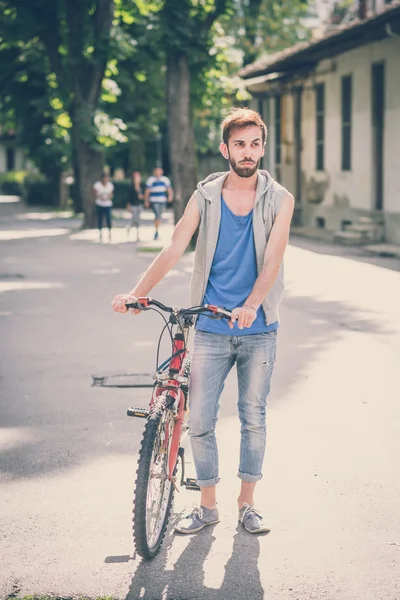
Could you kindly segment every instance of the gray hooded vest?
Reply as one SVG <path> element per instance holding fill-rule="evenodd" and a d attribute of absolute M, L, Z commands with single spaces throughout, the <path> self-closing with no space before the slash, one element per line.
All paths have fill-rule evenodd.
<path fill-rule="evenodd" d="M 230 172 L 214 173 L 198 184 L 195 196 L 201 219 L 196 247 L 195 258 L 191 282 L 191 305 L 201 305 L 203 301 L 217 244 L 221 217 L 221 204 L 220 200 L 223 184 Z M 259 170 L 258 175 L 254 208 L 252 216 L 258 275 L 263 267 L 265 250 L 273 224 L 283 201 L 288 192 L 270 176 L 266 170 Z M 282 262 L 276 279 L 270 291 L 262 304 L 264 311 L 267 325 L 279 320 L 279 305 L 284 291 L 284 268 Z"/>

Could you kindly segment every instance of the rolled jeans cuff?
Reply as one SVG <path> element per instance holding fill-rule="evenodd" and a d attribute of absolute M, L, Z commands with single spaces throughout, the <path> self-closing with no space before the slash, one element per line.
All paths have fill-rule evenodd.
<path fill-rule="evenodd" d="M 207 487 L 211 487 L 217 485 L 221 478 L 217 477 L 215 478 L 214 478 L 206 480 L 201 480 L 197 479 L 197 484 L 200 488 Z"/>
<path fill-rule="evenodd" d="M 261 473 L 257 475 L 247 474 L 249 473 L 243 473 L 239 471 L 238 474 L 238 476 L 242 481 L 251 483 L 259 481 L 263 476 Z"/>

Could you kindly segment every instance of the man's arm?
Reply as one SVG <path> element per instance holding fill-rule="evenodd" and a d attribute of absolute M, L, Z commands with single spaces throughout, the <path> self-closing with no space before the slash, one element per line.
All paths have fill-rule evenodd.
<path fill-rule="evenodd" d="M 294 199 L 292 195 L 288 194 L 283 201 L 282 205 L 273 225 L 267 245 L 264 257 L 264 265 L 245 304 L 254 307 L 256 311 L 267 296 L 273 285 L 277 276 L 289 239 L 290 225 L 294 208 Z"/>
<path fill-rule="evenodd" d="M 145 208 L 148 208 L 149 206 L 150 188 L 146 188 L 144 196 L 144 204 Z"/>
<path fill-rule="evenodd" d="M 131 294 L 136 297 L 145 296 L 155 287 L 176 264 L 185 251 L 190 241 L 200 222 L 200 216 L 195 197 L 193 195 L 186 208 L 183 216 L 177 224 L 170 241 L 164 248 L 149 267 L 146 272 L 136 286 L 132 289 Z"/>
<path fill-rule="evenodd" d="M 173 191 L 171 184 L 170 184 L 167 191 L 168 191 L 168 196 L 167 201 L 168 203 L 172 203 L 173 199 L 174 196 Z"/>
<path fill-rule="evenodd" d="M 232 312 L 232 318 L 228 325 L 233 329 L 233 324 L 237 319 L 239 329 L 250 327 L 256 318 L 258 309 L 273 286 L 279 270 L 289 238 L 290 224 L 293 213 L 294 205 L 294 199 L 292 195 L 288 194 L 283 201 L 281 207 L 273 225 L 264 255 L 264 265 L 258 277 L 250 294 L 241 308 L 235 308 Z"/>

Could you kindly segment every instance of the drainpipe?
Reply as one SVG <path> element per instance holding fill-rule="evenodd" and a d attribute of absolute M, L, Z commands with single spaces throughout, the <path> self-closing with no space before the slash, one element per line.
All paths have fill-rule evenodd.
<path fill-rule="evenodd" d="M 358 9 L 358 16 L 360 20 L 364 20 L 367 16 L 367 0 L 359 0 Z"/>

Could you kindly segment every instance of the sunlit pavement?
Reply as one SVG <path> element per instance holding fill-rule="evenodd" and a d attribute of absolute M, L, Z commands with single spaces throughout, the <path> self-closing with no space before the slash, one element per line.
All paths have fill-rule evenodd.
<path fill-rule="evenodd" d="M 293 240 L 286 257 L 286 294 L 282 309 L 277 362 L 268 409 L 268 447 L 264 476 L 258 487 L 257 504 L 271 527 L 271 534 L 257 539 L 237 529 L 235 500 L 238 489 L 237 469 L 239 429 L 236 413 L 236 393 L 233 373 L 223 393 L 218 431 L 222 482 L 219 486 L 220 524 L 193 537 L 175 537 L 168 531 L 162 553 L 149 565 L 134 557 L 131 536 L 131 509 L 136 457 L 143 423 L 126 418 L 127 406 L 147 404 L 147 391 L 105 390 L 90 387 L 91 373 L 152 371 L 161 318 L 157 315 L 127 316 L 114 314 L 109 306 L 114 294 L 128 291 L 155 255 L 137 251 L 137 242 L 125 243 L 124 219 L 113 233 L 112 243 L 99 244 L 68 217 L 18 219 L 10 213 L 0 224 L 0 334 L 2 342 L 1 372 L 0 459 L 1 468 L 0 553 L 2 557 L 0 595 L 52 594 L 67 597 L 80 595 L 153 600 L 259 600 L 383 600 L 400 598 L 400 481 L 397 474 L 400 451 L 400 386 L 398 380 L 400 348 L 400 275 L 397 261 L 353 257 L 340 248 L 340 256 L 325 253 L 322 244 Z M 152 293 L 168 304 L 187 305 L 192 257 L 189 253 Z M 198 500 L 198 493 L 181 491 L 176 500 L 172 523 Z M 153 232 L 150 216 L 143 226 L 144 239 L 151 245 Z M 171 225 L 164 223 L 162 243 L 169 239 Z M 13 232 L 37 232 L 29 235 L 4 235 Z M 68 230 L 51 236 L 52 230 Z"/>

